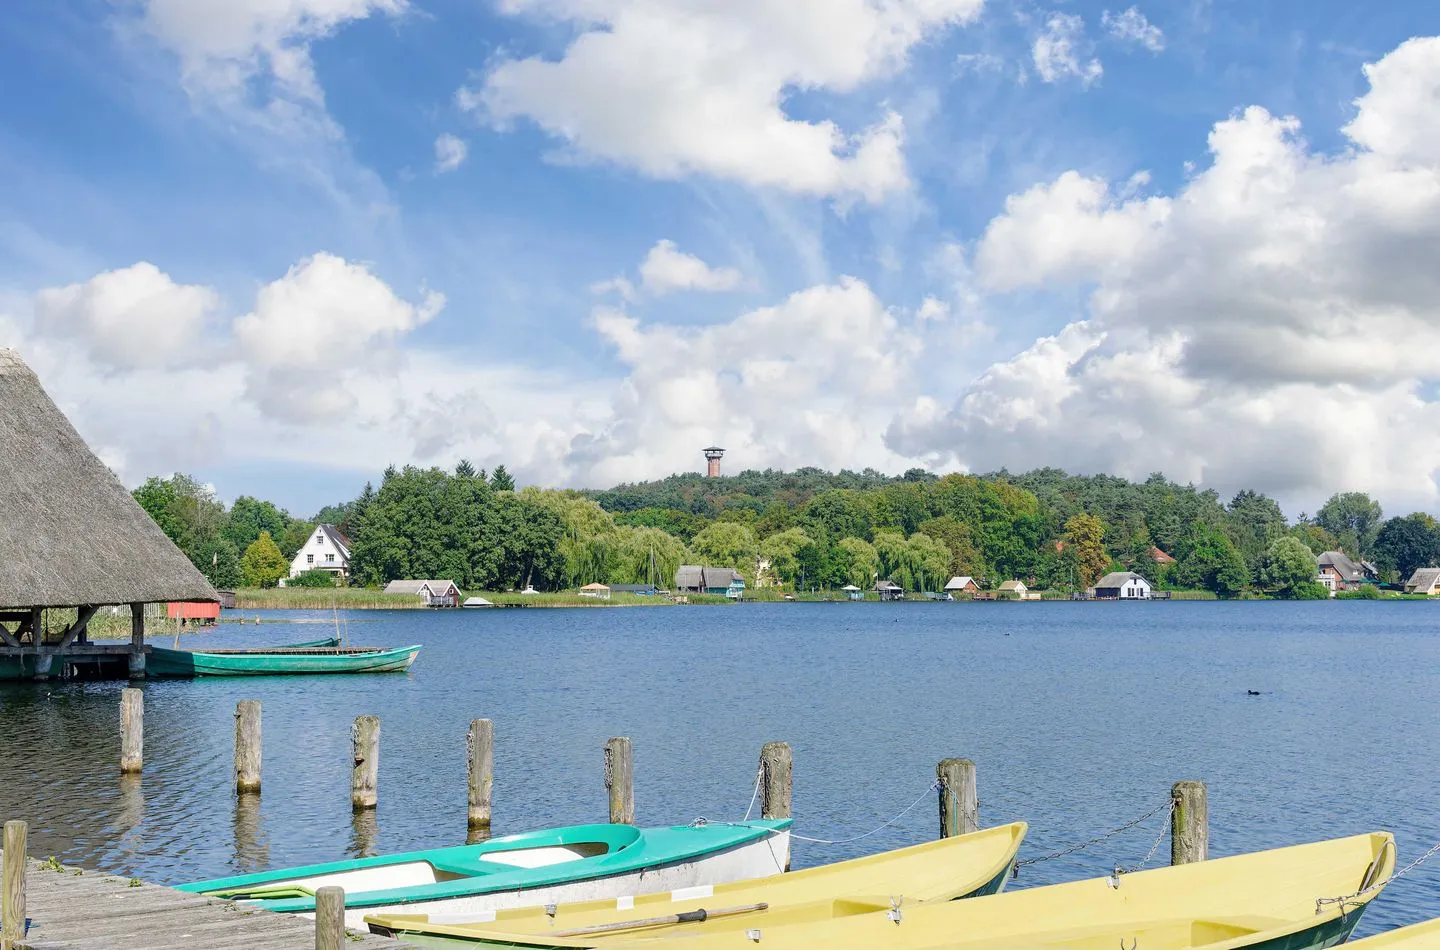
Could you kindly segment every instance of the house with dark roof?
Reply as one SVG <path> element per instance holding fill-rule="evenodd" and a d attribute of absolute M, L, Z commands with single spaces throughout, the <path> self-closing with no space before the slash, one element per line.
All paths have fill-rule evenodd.
<path fill-rule="evenodd" d="M 1423 594 L 1429 596 L 1435 596 L 1440 593 L 1440 568 L 1420 568 L 1415 571 L 1405 583 L 1405 594 Z"/>
<path fill-rule="evenodd" d="M 900 585 L 890 580 L 879 580 L 874 586 L 874 590 L 879 596 L 881 601 L 903 600 L 905 596 L 905 591 Z"/>
<path fill-rule="evenodd" d="M 335 574 L 342 585 L 349 580 L 350 542 L 333 524 L 319 524 L 292 560 L 289 577 L 295 577 L 308 570 L 322 570 Z"/>
<path fill-rule="evenodd" d="M 1332 591 L 1356 589 L 1366 583 L 1373 583 L 1378 580 L 1373 569 L 1364 562 L 1356 562 L 1342 551 L 1328 551 L 1321 554 L 1318 559 L 1319 571 L 1317 581 Z"/>
<path fill-rule="evenodd" d="M 1140 574 L 1133 572 L 1111 572 L 1097 581 L 1093 588 L 1093 596 L 1097 599 L 1139 600 L 1151 599 L 1152 591 L 1150 583 Z"/>
<path fill-rule="evenodd" d="M 693 565 L 682 565 L 676 570 L 675 587 L 677 593 L 705 593 L 729 596 L 737 599 L 745 587 L 745 583 L 739 571 L 728 567 L 723 568 Z"/>
<path fill-rule="evenodd" d="M 0 347 L 0 552 L 0 678 L 46 678 L 79 666 L 116 675 L 145 675 L 144 605 L 163 602 L 219 603 L 219 594 L 91 450 L 42 387 L 37 376 L 15 351 Z M 129 644 L 89 644 L 88 623 L 102 607 L 129 605 L 133 633 Z M 63 629 L 44 630 L 44 609 L 75 608 L 78 615 Z"/>

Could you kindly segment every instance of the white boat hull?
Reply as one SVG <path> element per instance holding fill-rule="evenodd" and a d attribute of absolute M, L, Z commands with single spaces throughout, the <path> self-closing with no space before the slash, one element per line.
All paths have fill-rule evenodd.
<path fill-rule="evenodd" d="M 346 927 L 365 931 L 364 917 L 373 914 L 398 914 L 417 913 L 457 918 L 456 922 L 489 922 L 495 911 L 546 904 L 603 899 L 623 899 L 644 894 L 698 888 L 784 872 L 789 863 L 790 832 L 778 831 L 759 839 L 684 861 L 625 873 L 548 886 L 396 904 L 346 908 Z M 702 890 L 686 897 L 707 897 Z M 313 919 L 313 912 L 297 915 Z"/>

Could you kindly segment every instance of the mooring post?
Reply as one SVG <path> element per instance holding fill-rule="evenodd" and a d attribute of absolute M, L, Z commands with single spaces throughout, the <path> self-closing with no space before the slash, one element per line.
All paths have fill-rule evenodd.
<path fill-rule="evenodd" d="M 143 764 L 143 691 L 137 688 L 124 688 L 121 692 L 121 748 L 120 769 L 122 773 L 128 774 L 141 773 Z"/>
<path fill-rule="evenodd" d="M 629 737 L 612 737 L 606 744 L 604 750 L 604 778 L 609 800 L 609 823 L 634 824 L 633 769 L 632 744 Z"/>
<path fill-rule="evenodd" d="M 128 658 L 128 671 L 131 678 L 143 678 L 146 674 L 146 659 L 144 651 L 145 626 L 144 603 L 130 603 L 132 627 L 130 652 Z"/>
<path fill-rule="evenodd" d="M 488 719 L 479 719 L 471 721 L 467 739 L 468 777 L 468 813 L 467 826 L 470 831 L 489 829 L 492 823 L 491 798 L 493 782 L 493 722 Z"/>
<path fill-rule="evenodd" d="M 760 756 L 760 791 L 761 817 L 767 819 L 790 818 L 792 813 L 793 773 L 792 750 L 787 742 L 767 742 L 762 748 Z"/>
<path fill-rule="evenodd" d="M 341 950 L 346 942 L 345 921 L 345 894 L 344 889 L 336 886 L 325 886 L 317 889 L 315 893 L 315 950 Z"/>
<path fill-rule="evenodd" d="M 1208 806 L 1206 785 L 1200 781 L 1189 780 L 1175 783 L 1172 787 L 1172 798 L 1174 805 L 1171 817 L 1171 866 L 1203 861 L 1208 857 Z"/>
<path fill-rule="evenodd" d="M 3 871 L 0 876 L 3 881 L 3 902 L 0 906 L 0 943 L 6 948 L 17 945 L 26 937 L 26 855 L 28 826 L 25 821 L 12 820 L 5 822 L 3 844 L 4 848 Z"/>
<path fill-rule="evenodd" d="M 947 758 L 938 763 L 936 771 L 939 787 L 940 838 L 947 838 L 972 833 L 979 830 L 976 764 L 968 759 Z"/>
<path fill-rule="evenodd" d="M 235 716 L 235 747 L 234 766 L 236 791 L 240 793 L 252 793 L 261 791 L 262 761 L 262 712 L 260 700 L 240 700 L 237 705 Z"/>
<path fill-rule="evenodd" d="M 378 716 L 362 715 L 355 718 L 352 732 L 353 744 L 352 807 L 356 810 L 374 809 L 377 805 L 379 795 L 377 791 L 380 731 L 380 720 Z"/>

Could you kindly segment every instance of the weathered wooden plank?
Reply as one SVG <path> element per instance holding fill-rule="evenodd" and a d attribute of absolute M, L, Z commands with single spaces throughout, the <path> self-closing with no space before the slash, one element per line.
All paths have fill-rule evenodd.
<path fill-rule="evenodd" d="M 0 943 L 24 939 L 27 913 L 27 871 L 25 858 L 28 826 L 24 821 L 13 820 L 5 822 L 3 834 L 4 851 L 0 861 L 0 886 L 4 888 L 0 898 Z"/>

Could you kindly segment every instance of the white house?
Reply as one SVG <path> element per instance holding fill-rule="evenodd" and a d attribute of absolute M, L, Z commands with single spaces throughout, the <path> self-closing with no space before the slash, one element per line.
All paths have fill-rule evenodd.
<path fill-rule="evenodd" d="M 384 590 L 385 594 L 405 594 L 418 596 L 427 607 L 459 607 L 461 594 L 457 585 L 452 580 L 427 580 L 395 580 L 388 583 Z"/>
<path fill-rule="evenodd" d="M 320 524 L 313 532 L 292 560 L 289 576 L 294 577 L 305 571 L 319 569 L 337 574 L 342 585 L 349 579 L 350 542 L 334 525 Z"/>
<path fill-rule="evenodd" d="M 1111 572 L 1096 582 L 1094 589 L 1096 598 L 1130 600 L 1151 598 L 1152 588 L 1148 581 L 1139 574 L 1132 572 Z"/>

